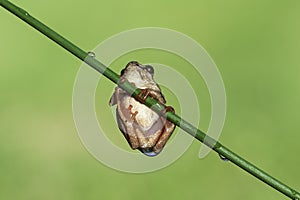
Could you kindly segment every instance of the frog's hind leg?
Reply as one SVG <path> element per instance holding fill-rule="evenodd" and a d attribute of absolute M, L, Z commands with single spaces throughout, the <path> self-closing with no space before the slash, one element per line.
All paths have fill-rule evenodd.
<path fill-rule="evenodd" d="M 133 125 L 127 125 L 127 129 L 126 138 L 132 149 L 137 149 L 140 145 L 139 146 L 139 141 L 137 136 L 133 127 Z"/>
<path fill-rule="evenodd" d="M 164 132 L 164 123 L 162 119 L 160 117 L 152 126 L 150 129 L 142 131 L 138 128 L 136 129 L 137 131 L 136 132 L 140 143 L 140 147 L 139 150 L 144 154 L 148 156 L 156 156 L 159 152 L 155 150 L 154 149 L 159 139 Z"/>

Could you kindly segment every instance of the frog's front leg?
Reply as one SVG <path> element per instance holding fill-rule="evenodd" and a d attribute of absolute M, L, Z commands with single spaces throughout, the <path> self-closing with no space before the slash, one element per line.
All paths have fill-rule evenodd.
<path fill-rule="evenodd" d="M 160 103 L 165 104 L 166 102 L 163 96 L 160 91 L 153 90 L 148 88 L 144 88 L 146 89 L 140 89 L 141 91 L 136 98 L 137 98 L 138 101 L 144 104 L 148 96 L 149 97 L 150 97 L 159 101 Z"/>

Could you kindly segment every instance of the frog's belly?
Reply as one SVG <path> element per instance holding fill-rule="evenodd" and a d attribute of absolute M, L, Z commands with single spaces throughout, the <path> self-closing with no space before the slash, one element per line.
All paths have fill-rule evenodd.
<path fill-rule="evenodd" d="M 128 102 L 128 106 L 127 104 L 126 106 L 128 109 L 130 105 L 132 106 L 131 110 L 131 114 L 132 113 L 138 112 L 137 113 L 135 116 L 135 120 L 141 128 L 145 131 L 149 130 L 153 125 L 155 123 L 156 123 L 159 118 L 159 115 L 146 106 L 140 103 L 133 98 L 131 97 L 126 97 L 128 98 L 126 102 Z"/>

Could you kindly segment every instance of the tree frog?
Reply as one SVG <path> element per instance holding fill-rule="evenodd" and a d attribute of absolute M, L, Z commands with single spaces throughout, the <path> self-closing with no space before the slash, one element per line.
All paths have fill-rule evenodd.
<path fill-rule="evenodd" d="M 116 112 L 117 123 L 120 130 L 122 132 L 132 149 L 137 149 L 147 156 L 155 156 L 159 154 L 174 130 L 175 125 L 149 108 L 133 98 L 125 91 L 119 87 L 116 87 L 114 92 L 109 102 L 110 106 L 117 105 Z M 166 101 L 157 83 L 153 80 L 154 70 L 152 66 L 148 65 L 143 65 L 135 61 L 130 61 L 121 72 L 120 80 L 123 81 L 127 80 L 141 90 L 141 94 L 138 97 L 141 101 L 149 96 L 157 100 L 161 103 L 165 105 Z M 165 111 L 175 111 L 172 107 L 167 106 Z"/>

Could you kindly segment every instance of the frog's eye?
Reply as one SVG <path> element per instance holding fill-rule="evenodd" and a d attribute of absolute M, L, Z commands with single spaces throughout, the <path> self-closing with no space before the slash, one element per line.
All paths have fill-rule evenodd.
<path fill-rule="evenodd" d="M 151 65 L 147 65 L 145 66 L 148 72 L 153 76 L 154 72 L 154 70 L 152 66 Z"/>

